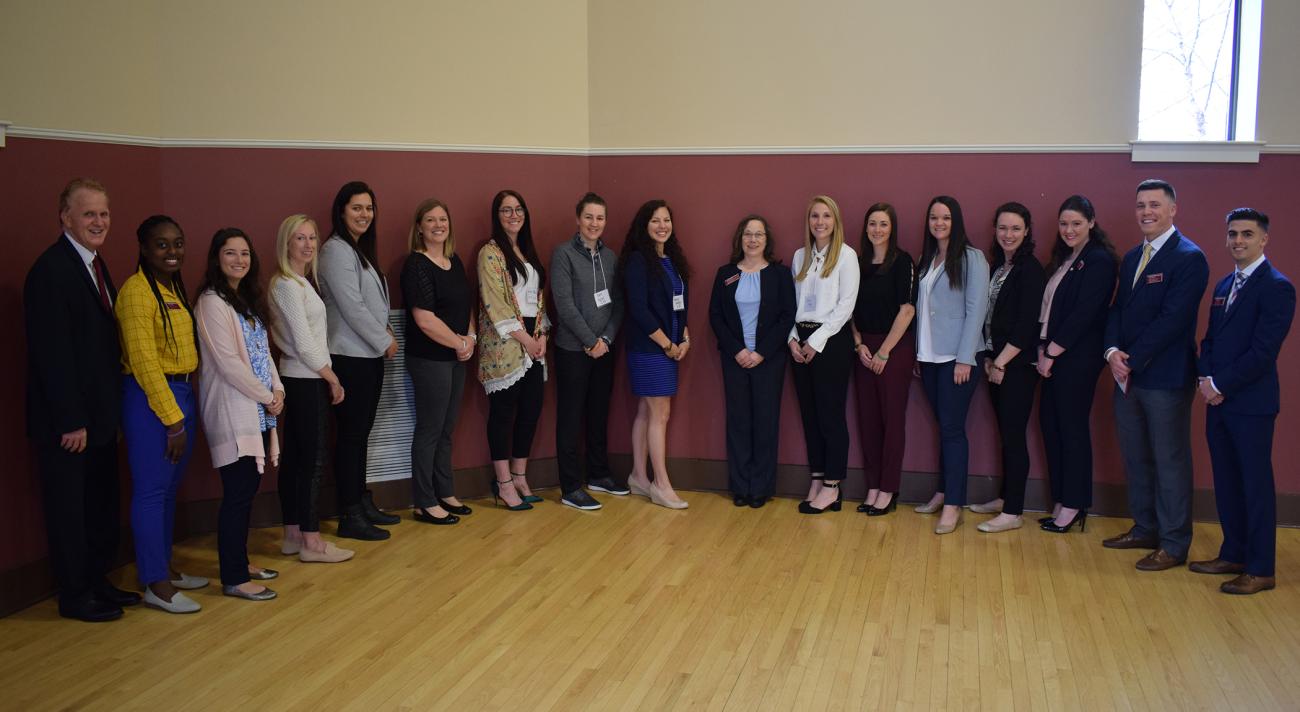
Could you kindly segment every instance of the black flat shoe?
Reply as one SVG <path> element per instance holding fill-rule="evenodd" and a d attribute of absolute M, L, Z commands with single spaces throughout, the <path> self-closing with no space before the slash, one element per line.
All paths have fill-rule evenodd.
<path fill-rule="evenodd" d="M 748 496 L 742 495 L 734 495 L 733 500 L 733 505 L 737 507 L 744 507 L 750 505 L 750 500 Z"/>
<path fill-rule="evenodd" d="M 450 504 L 445 500 L 439 498 L 438 501 L 443 508 L 452 514 L 460 516 L 464 516 L 472 514 L 473 510 L 469 506 L 463 505 L 454 505 Z"/>
<path fill-rule="evenodd" d="M 60 617 L 89 622 L 106 622 L 120 619 L 124 613 L 121 607 L 99 599 L 93 596 L 88 596 L 80 601 L 65 605 L 61 603 L 58 607 Z"/>
<path fill-rule="evenodd" d="M 337 536 L 344 538 L 372 541 L 386 540 L 391 536 L 390 532 L 375 526 L 366 518 L 361 509 L 361 505 L 353 505 L 338 518 Z"/>
<path fill-rule="evenodd" d="M 749 502 L 749 507 L 757 509 L 763 507 L 767 502 L 769 498 L 760 496 L 761 497 L 752 497 Z"/>
<path fill-rule="evenodd" d="M 386 513 L 382 511 L 374 504 L 372 491 L 366 489 L 361 500 L 362 513 L 366 520 L 373 524 L 394 525 L 400 523 L 401 519 L 399 516 Z"/>
<path fill-rule="evenodd" d="M 443 517 L 436 517 L 430 514 L 425 509 L 421 508 L 413 511 L 413 518 L 417 521 L 435 525 L 454 525 L 460 521 L 458 516 L 450 513 Z"/>
<path fill-rule="evenodd" d="M 867 513 L 875 507 L 864 502 L 856 507 L 856 511 L 860 513 Z"/>
<path fill-rule="evenodd" d="M 94 588 L 93 593 L 94 598 L 117 607 L 123 608 L 139 604 L 143 600 L 139 593 L 119 589 L 106 582 Z"/>

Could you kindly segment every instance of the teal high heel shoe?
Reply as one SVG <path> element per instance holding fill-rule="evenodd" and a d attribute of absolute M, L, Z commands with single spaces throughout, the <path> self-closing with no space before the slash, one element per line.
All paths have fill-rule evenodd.
<path fill-rule="evenodd" d="M 501 506 L 502 501 L 500 498 L 500 486 L 503 484 L 512 484 L 510 479 L 505 481 L 493 481 L 491 484 L 491 490 L 494 500 L 494 505 Z M 512 506 L 506 503 L 505 507 L 510 511 L 520 511 L 529 510 L 533 508 L 531 504 L 523 500 L 520 504 Z"/>
<path fill-rule="evenodd" d="M 528 495 L 521 495 L 522 500 L 526 503 L 539 503 L 545 500 L 539 496 L 530 494 Z M 526 478 L 526 473 L 515 474 L 517 473 L 511 473 L 511 478 L 517 477 L 522 478 Z"/>

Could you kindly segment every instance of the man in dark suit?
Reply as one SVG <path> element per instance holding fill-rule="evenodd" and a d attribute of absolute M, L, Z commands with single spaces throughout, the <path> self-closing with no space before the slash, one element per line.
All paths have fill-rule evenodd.
<path fill-rule="evenodd" d="M 1274 426 L 1280 403 L 1277 357 L 1295 313 L 1296 292 L 1291 282 L 1268 262 L 1264 255 L 1269 229 L 1269 217 L 1251 208 L 1238 208 L 1227 215 L 1227 246 L 1236 269 L 1217 284 L 1213 294 L 1209 322 L 1198 361 L 1199 391 L 1207 404 L 1206 431 L 1214 473 L 1215 496 L 1224 540 L 1217 558 L 1193 563 L 1188 568 L 1197 573 L 1239 575 L 1221 585 L 1221 591 L 1233 594 L 1251 594 L 1275 588 L 1276 504 L 1271 456 Z"/>
<path fill-rule="evenodd" d="M 50 558 L 59 590 L 59 611 L 62 616 L 93 622 L 112 620 L 123 616 L 122 607 L 140 602 L 139 595 L 112 587 L 105 578 L 118 545 L 120 527 L 117 440 L 120 412 L 120 347 L 112 307 L 117 292 L 98 252 L 107 237 L 110 225 L 109 199 L 104 187 L 93 180 L 73 179 L 62 192 L 59 206 L 63 235 L 37 259 L 26 277 L 23 296 L 28 354 L 27 409 L 28 435 L 34 442 L 44 498 Z"/>
<path fill-rule="evenodd" d="M 1136 190 L 1136 215 L 1144 243 L 1128 252 L 1122 260 L 1116 297 L 1107 320 L 1104 356 L 1115 380 L 1114 408 L 1121 450 L 1127 471 L 1129 504 L 1134 523 L 1128 532 L 1102 542 L 1108 548 L 1147 548 L 1156 550 L 1136 562 L 1138 570 L 1160 571 L 1184 564 L 1192 536 L 1192 466 L 1190 442 L 1190 413 L 1196 382 L 1195 328 L 1200 300 L 1208 282 L 1208 263 L 1200 249 L 1175 228 L 1176 194 L 1171 184 L 1161 180 L 1145 180 Z"/>

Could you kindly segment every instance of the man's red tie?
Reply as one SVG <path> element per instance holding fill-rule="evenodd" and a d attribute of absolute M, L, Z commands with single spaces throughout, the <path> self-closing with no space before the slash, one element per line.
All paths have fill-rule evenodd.
<path fill-rule="evenodd" d="M 107 288 L 107 275 L 105 265 L 101 256 L 96 254 L 93 260 L 95 271 L 98 290 L 101 302 L 107 312 L 112 313 L 112 307 Z"/>

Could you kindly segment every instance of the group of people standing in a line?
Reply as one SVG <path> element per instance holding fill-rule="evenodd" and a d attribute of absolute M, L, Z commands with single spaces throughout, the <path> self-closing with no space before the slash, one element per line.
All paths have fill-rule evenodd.
<path fill-rule="evenodd" d="M 917 512 L 939 513 L 936 534 L 953 532 L 967 503 L 967 416 L 979 372 L 988 380 L 1001 439 L 1004 474 L 1000 497 L 969 509 L 997 515 L 978 526 L 985 533 L 1021 528 L 1029 460 L 1025 434 L 1037 389 L 1054 509 L 1039 525 L 1052 533 L 1084 528 L 1092 492 L 1090 416 L 1097 378 L 1107 362 L 1117 384 L 1115 412 L 1127 472 L 1133 529 L 1103 543 L 1110 548 L 1154 548 L 1137 568 L 1156 571 L 1184 563 L 1191 537 L 1190 407 L 1195 389 L 1204 396 L 1224 545 L 1215 561 L 1193 563 L 1193 571 L 1241 574 L 1223 589 L 1244 594 L 1273 587 L 1275 507 L 1270 452 L 1279 398 L 1276 358 L 1294 312 L 1294 288 L 1263 257 L 1269 218 L 1247 207 L 1228 215 L 1228 247 L 1238 269 L 1217 286 L 1198 363 L 1193 331 L 1209 268 L 1201 251 L 1174 228 L 1175 190 L 1164 181 L 1144 181 L 1137 189 L 1137 218 L 1144 242 L 1120 260 L 1086 197 L 1073 195 L 1061 205 L 1049 265 L 1037 262 L 1031 212 L 1013 201 L 995 209 L 989 257 L 971 244 L 958 201 L 939 195 L 928 204 L 919 263 L 899 247 L 897 212 L 884 202 L 866 210 L 859 253 L 848 244 L 836 201 L 819 195 L 809 202 L 803 243 L 786 269 L 774 255 L 772 229 L 761 215 L 748 215 L 735 226 L 731 258 L 714 276 L 708 312 L 722 361 L 729 480 L 736 506 L 762 507 L 773 495 L 787 353 L 799 402 L 811 478 L 804 514 L 840 510 L 849 443 L 845 412 L 854 374 L 868 495 L 858 511 L 881 516 L 897 508 L 910 378 L 918 374 L 940 430 L 940 487 Z M 344 184 L 333 202 L 328 240 L 308 215 L 291 215 L 279 226 L 273 275 L 264 289 L 252 241 L 236 227 L 217 231 L 209 246 L 202 283 L 191 298 L 181 278 L 187 239 L 175 219 L 156 214 L 138 226 L 138 268 L 117 290 L 99 253 L 111 225 L 107 190 L 95 181 L 76 178 L 59 197 L 63 235 L 31 267 L 24 290 L 29 366 L 27 423 L 37 451 L 61 615 L 90 621 L 113 620 L 142 596 L 110 586 L 105 576 L 117 546 L 117 432 L 124 435 L 132 477 L 131 520 L 144 603 L 184 614 L 201 607 L 183 592 L 209 583 L 172 567 L 171 551 L 176 495 L 200 421 L 223 486 L 218 535 L 222 592 L 250 600 L 270 600 L 276 571 L 251 564 L 246 551 L 250 512 L 266 464 L 278 462 L 284 552 L 306 562 L 345 562 L 355 554 L 321 537 L 318 502 L 331 406 L 337 421 L 333 458 L 341 537 L 381 541 L 401 518 L 378 509 L 365 485 L 367 447 L 384 379 L 384 361 L 399 350 L 389 322 L 389 285 L 376 257 L 377 196 L 364 182 Z M 523 195 L 506 189 L 492 199 L 491 236 L 477 253 L 477 300 L 456 249 L 450 207 L 435 198 L 422 202 L 412 215 L 400 286 L 405 307 L 405 363 L 414 387 L 416 423 L 411 449 L 414 520 L 452 525 L 473 511 L 455 497 L 450 445 L 472 356 L 490 403 L 486 429 L 493 467 L 492 495 L 512 512 L 533 508 L 526 468 L 541 408 L 551 332 L 557 383 L 557 451 L 563 504 L 587 510 L 602 506 L 588 491 L 642 495 L 667 508 L 685 509 L 666 471 L 666 431 L 680 363 L 692 346 L 687 321 L 691 272 L 665 201 L 648 201 L 634 215 L 619 256 L 604 243 L 607 203 L 590 192 L 576 205 L 577 232 L 553 251 L 549 273 L 538 256 Z M 615 367 L 611 352 L 625 315 L 629 380 L 639 402 L 632 428 L 633 468 L 623 488 L 609 470 L 605 432 Z M 547 276 L 556 319 L 547 316 Z"/>

